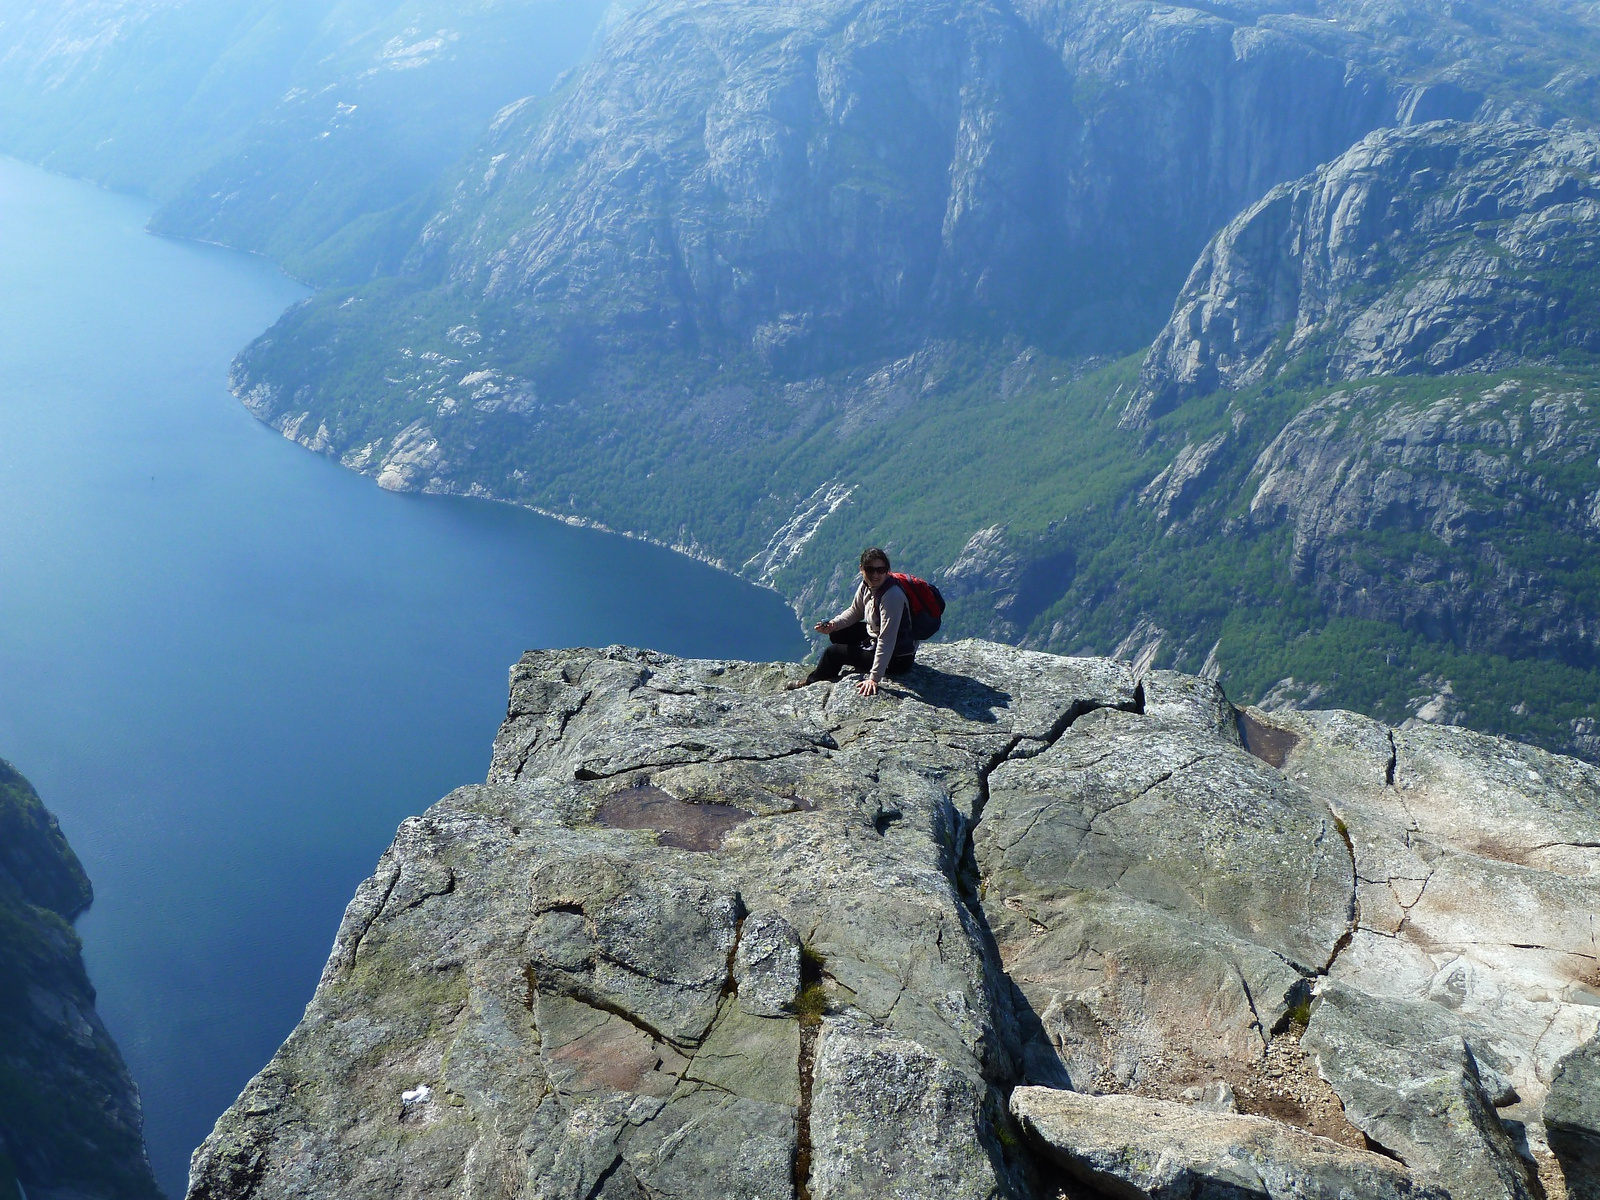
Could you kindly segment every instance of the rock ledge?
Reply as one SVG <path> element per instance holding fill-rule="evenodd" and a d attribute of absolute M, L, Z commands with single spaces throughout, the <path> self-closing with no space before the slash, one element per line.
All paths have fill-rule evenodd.
<path fill-rule="evenodd" d="M 1588 915 L 1600 905 L 1600 792 L 1593 767 L 1452 729 L 1395 730 L 1346 713 L 1249 714 L 1253 743 L 1271 732 L 1274 766 L 1246 749 L 1235 709 L 1204 679 L 969 641 L 924 647 L 919 667 L 871 700 L 840 684 L 784 692 L 791 667 L 674 658 L 622 647 L 530 653 L 517 665 L 489 776 L 409 820 L 350 904 L 307 1016 L 194 1156 L 190 1200 L 298 1197 L 643 1197 L 1055 1197 L 1084 1163 L 1131 1162 L 1161 1141 L 1166 1166 L 1123 1170 L 1120 1195 L 1182 1196 L 1231 1169 L 1264 1196 L 1360 1195 L 1487 1197 L 1559 1196 L 1585 1142 L 1583 1104 L 1565 1100 L 1558 1136 L 1546 1137 L 1543 1105 L 1559 1067 L 1600 1025 Z"/>

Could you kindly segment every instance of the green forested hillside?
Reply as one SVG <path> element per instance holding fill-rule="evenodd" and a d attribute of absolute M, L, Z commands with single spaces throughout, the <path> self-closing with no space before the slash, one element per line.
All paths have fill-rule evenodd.
<path fill-rule="evenodd" d="M 1005 398 L 992 385 L 953 397 L 911 428 L 888 428 L 852 446 L 864 469 L 843 476 L 859 485 L 849 501 L 777 578 L 780 588 L 814 598 L 811 612 L 829 606 L 820 596 L 859 543 L 882 540 L 913 569 L 953 562 L 951 630 L 1004 636 L 1063 652 L 1152 652 L 1155 665 L 1215 670 L 1233 698 L 1352 708 L 1398 722 L 1447 691 L 1434 716 L 1531 741 L 1593 754 L 1587 737 L 1600 710 L 1600 676 L 1585 637 L 1600 609 L 1600 564 L 1593 551 L 1593 529 L 1572 518 L 1576 504 L 1600 490 L 1600 372 L 1522 371 L 1340 387 L 1279 384 L 1221 396 L 1163 418 L 1139 435 L 1117 428 L 1139 355 L 1077 380 Z M 1444 480 L 1460 509 L 1482 523 L 1473 537 L 1441 537 L 1409 512 L 1342 536 L 1339 562 L 1297 564 L 1295 527 L 1276 510 L 1251 506 L 1265 482 L 1260 459 L 1294 418 L 1333 405 L 1338 420 L 1403 434 L 1407 422 L 1487 395 L 1493 405 L 1451 450 L 1500 463 L 1532 445 L 1525 475 L 1508 482 L 1412 463 L 1410 485 Z M 1200 475 L 1163 514 L 1159 478 L 1182 452 L 1227 435 Z M 1567 398 L 1569 422 L 1556 445 L 1534 443 L 1537 410 L 1554 396 Z M 1004 532 L 966 571 L 959 570 L 968 533 L 996 525 Z M 1519 446 L 1494 439 L 1495 425 L 1524 432 Z M 1497 611 L 1492 601 L 1510 591 L 1512 612 Z"/>
<path fill-rule="evenodd" d="M 1348 707 L 1398 722 L 1441 696 L 1433 716 L 1587 754 L 1600 691 L 1590 632 L 1600 608 L 1600 581 L 1588 508 L 1600 488 L 1600 372 L 1582 364 L 1342 385 L 1319 380 L 1312 362 L 1268 383 L 1193 400 L 1138 430 L 1123 427 L 1144 354 L 1098 366 L 1011 344 L 943 344 L 901 382 L 853 406 L 837 398 L 863 390 L 842 379 L 831 394 L 796 397 L 747 366 L 661 353 L 601 378 L 576 378 L 569 396 L 553 387 L 485 396 L 502 404 L 485 412 L 456 383 L 506 361 L 483 314 L 430 312 L 413 322 L 415 375 L 462 399 L 453 423 L 378 366 L 384 353 L 341 359 L 340 404 L 316 412 L 359 447 L 396 425 L 425 422 L 433 449 L 420 469 L 471 477 L 489 493 L 677 544 L 778 587 L 809 622 L 840 603 L 862 544 L 884 543 L 906 567 L 938 579 L 952 600 L 949 633 L 995 636 L 1064 652 L 1150 654 L 1155 665 L 1215 670 L 1234 699 Z M 1396 442 L 1406 480 L 1388 479 L 1393 509 L 1340 533 L 1334 558 L 1308 559 L 1282 504 L 1262 505 L 1263 456 L 1299 418 L 1368 443 Z M 774 545 L 774 533 L 821 485 L 849 494 L 793 553 Z M 293 387 L 327 386 L 314 359 L 271 360 L 276 346 L 262 342 L 241 365 Z M 325 340 L 348 346 L 362 326 L 332 299 L 313 303 L 309 320 L 353 322 Z M 1220 440 L 1191 479 L 1164 490 L 1162 477 L 1185 453 Z M 1445 456 L 1421 463 L 1405 446 L 1438 442 L 1437 423 L 1457 419 Z M 704 397 L 712 380 L 727 403 L 673 406 L 674 393 Z M 1315 491 L 1318 467 L 1310 464 L 1295 485 Z M 604 406 L 576 403 L 604 388 Z M 996 535 L 964 554 L 977 532 Z M 462 346 L 463 328 L 488 334 Z"/>

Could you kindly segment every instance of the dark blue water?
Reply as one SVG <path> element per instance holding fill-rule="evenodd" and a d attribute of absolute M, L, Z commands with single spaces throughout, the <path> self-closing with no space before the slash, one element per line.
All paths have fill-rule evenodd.
<path fill-rule="evenodd" d="M 526 647 L 626 642 L 697 655 L 795 659 L 805 647 L 793 617 L 776 597 L 666 551 L 486 503 L 389 494 L 253 422 L 222 386 L 229 358 L 304 292 L 267 263 L 209 247 L 159 240 L 141 232 L 150 206 L 0 159 L 0 752 L 34 781 L 86 865 L 98 897 L 79 925 L 103 1014 L 142 1089 L 151 1155 L 164 1188 L 181 1196 L 190 1151 L 300 1017 L 349 894 L 372 867 L 399 822 L 461 783 L 481 780 L 505 699 L 506 670 Z"/>

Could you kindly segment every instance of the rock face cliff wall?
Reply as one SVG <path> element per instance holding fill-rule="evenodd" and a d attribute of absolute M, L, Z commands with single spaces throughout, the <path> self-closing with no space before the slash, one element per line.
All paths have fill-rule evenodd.
<path fill-rule="evenodd" d="M 1367 130 L 1394 118 L 1396 100 L 1380 70 L 1352 63 L 1295 28 L 1197 10 L 1121 3 L 1028 7 L 901 0 L 799 5 L 675 0 L 631 12 L 551 109 L 529 106 L 500 118 L 481 152 L 482 172 L 464 179 L 454 202 L 423 234 L 424 253 L 444 254 L 454 286 L 616 332 L 663 331 L 679 341 L 750 350 L 785 376 L 834 369 L 973 325 L 1061 342 L 1073 325 L 1097 324 L 1090 342 L 1129 341 L 1125 322 L 1148 322 L 1210 232 L 1269 186 L 1337 153 Z"/>
<path fill-rule="evenodd" d="M 408 821 L 350 906 L 306 1018 L 195 1155 L 191 1200 L 297 1197 L 1026 1197 L 1104 1186 L 1121 1195 L 1188 1195 L 1227 1185 L 1270 1197 L 1487 1197 L 1576 1196 L 1596 1130 L 1582 1094 L 1600 1015 L 1593 914 L 1600 899 L 1600 776 L 1585 764 L 1455 730 L 1393 729 L 1347 713 L 1239 714 L 1211 682 L 1105 659 L 1068 659 L 975 641 L 926 647 L 916 670 L 869 701 L 844 684 L 784 692 L 784 666 L 686 660 L 620 648 L 529 653 L 517 667 L 489 778 Z"/>
<path fill-rule="evenodd" d="M 155 1200 L 160 1196 L 144 1152 L 140 1100 L 118 1051 L 94 1009 L 94 991 L 87 978 L 70 920 L 88 906 L 92 892 L 83 870 L 33 788 L 10 764 L 0 759 L 0 1197 L 16 1197 L 19 1181 L 31 1200 Z"/>
<path fill-rule="evenodd" d="M 1208 245 L 1179 296 L 1173 316 L 1151 347 L 1125 421 L 1138 425 L 1189 397 L 1257 382 L 1313 350 L 1327 361 L 1320 371 L 1329 379 L 1488 370 L 1569 350 L 1600 350 L 1600 252 L 1594 234 L 1600 199 L 1594 180 L 1600 142 L 1587 133 L 1445 123 L 1376 133 L 1302 180 L 1276 188 L 1229 223 Z"/>
<path fill-rule="evenodd" d="M 253 413 L 294 440 L 398 490 L 487 495 L 654 539 L 778 588 L 807 619 L 832 607 L 862 544 L 883 544 L 956 597 L 955 630 L 1048 649 L 1135 657 L 1221 676 L 1236 696 L 1275 702 L 1315 694 L 1395 720 L 1422 710 L 1573 753 L 1593 754 L 1600 594 L 1586 565 L 1600 531 L 1594 424 L 1593 71 L 1600 49 L 1590 9 L 1540 4 L 1475 9 L 1420 3 L 1191 6 L 894 0 L 777 4 L 744 0 L 656 0 L 617 19 L 590 60 L 549 96 L 503 108 L 391 280 L 322 295 L 295 309 L 236 360 L 231 383 Z M 1447 392 L 1419 386 L 1445 372 L 1498 373 Z M 1123 355 L 1160 332 L 1140 379 Z M 1329 383 L 1358 380 L 1383 386 L 1329 397 Z"/>
<path fill-rule="evenodd" d="M 1337 156 L 1371 129 L 1451 117 L 1543 122 L 1592 118 L 1591 69 L 1600 41 L 1586 11 L 1546 5 L 1474 14 L 1422 3 L 1168 6 L 1121 0 L 1082 4 L 897 0 L 779 4 L 735 0 L 659 0 L 617 18 L 590 60 L 549 99 L 522 98 L 500 112 L 398 272 L 405 296 L 388 287 L 359 296 L 360 312 L 339 314 L 346 294 L 294 315 L 239 363 L 237 385 L 263 419 L 296 424 L 294 436 L 379 474 L 401 431 L 420 419 L 439 446 L 427 470 L 397 471 L 397 486 L 499 485 L 470 465 L 472 436 L 443 433 L 424 407 L 454 427 L 521 396 L 524 411 L 540 411 L 539 394 L 612 408 L 612 430 L 630 407 L 669 420 L 683 407 L 684 389 L 616 378 L 632 365 L 675 354 L 741 368 L 739 377 L 685 379 L 699 425 L 731 426 L 748 439 L 771 398 L 751 396 L 749 372 L 790 382 L 895 361 L 936 339 L 1016 337 L 1057 351 L 1128 353 L 1157 331 L 1185 274 L 1212 233 L 1271 188 Z M 415 354 L 465 361 L 449 330 L 471 331 L 474 386 L 463 397 Z M 389 387 L 366 383 L 359 405 L 343 402 L 343 370 L 381 343 Z M 490 423 L 493 441 L 517 440 L 517 425 Z M 791 423 L 816 407 L 802 402 L 782 406 Z M 433 310 L 438 329 L 415 324 Z"/>

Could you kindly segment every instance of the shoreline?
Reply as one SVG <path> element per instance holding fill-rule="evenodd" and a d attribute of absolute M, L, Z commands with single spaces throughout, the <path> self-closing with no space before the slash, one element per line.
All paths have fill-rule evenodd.
<path fill-rule="evenodd" d="M 533 504 L 497 495 L 480 482 L 473 481 L 465 487 L 426 487 L 386 488 L 376 484 L 376 477 L 364 470 L 349 466 L 330 450 L 315 449 L 307 440 L 290 432 L 294 423 L 278 424 L 276 419 L 262 416 L 230 381 L 228 393 L 259 423 L 307 451 L 329 459 L 345 471 L 374 480 L 374 485 L 397 494 L 448 496 L 468 500 L 480 500 L 522 509 L 569 526 L 622 537 L 668 550 L 705 565 L 747 584 L 778 596 L 793 613 L 803 635 L 810 641 L 797 600 L 786 595 L 770 583 L 743 574 L 694 545 L 669 542 L 638 531 L 614 528 L 600 521 L 576 514 L 561 513 Z"/>

